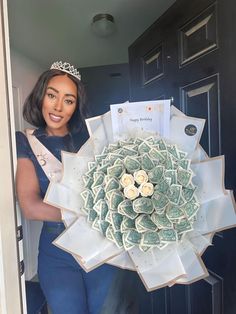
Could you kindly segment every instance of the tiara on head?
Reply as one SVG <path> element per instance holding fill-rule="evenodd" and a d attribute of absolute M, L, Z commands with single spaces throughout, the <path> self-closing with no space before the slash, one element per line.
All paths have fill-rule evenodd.
<path fill-rule="evenodd" d="M 71 65 L 67 62 L 57 61 L 58 62 L 54 62 L 51 66 L 50 69 L 55 69 L 68 73 L 73 76 L 77 78 L 79 80 L 81 80 L 81 76 L 78 70 Z"/>

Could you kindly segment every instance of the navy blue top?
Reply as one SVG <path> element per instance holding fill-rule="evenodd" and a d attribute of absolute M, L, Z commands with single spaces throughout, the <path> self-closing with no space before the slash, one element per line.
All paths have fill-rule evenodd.
<path fill-rule="evenodd" d="M 36 137 L 57 159 L 61 161 L 61 151 L 73 152 L 77 152 L 84 143 L 88 138 L 88 134 L 86 129 L 82 130 L 78 133 L 75 134 L 69 133 L 66 135 L 61 137 L 59 136 L 51 136 L 47 135 L 45 128 L 34 129 L 36 130 L 33 133 Z M 33 162 L 39 182 L 40 190 L 42 198 L 44 197 L 49 184 L 49 180 L 42 169 L 29 144 L 28 140 L 25 134 L 21 132 L 16 132 L 17 156 L 17 158 L 29 158 Z"/>

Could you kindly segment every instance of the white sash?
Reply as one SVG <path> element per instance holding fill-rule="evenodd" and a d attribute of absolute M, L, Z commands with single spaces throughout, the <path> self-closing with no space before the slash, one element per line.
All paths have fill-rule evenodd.
<path fill-rule="evenodd" d="M 33 152 L 49 181 L 60 181 L 62 174 L 62 164 L 45 146 L 33 135 L 34 129 L 26 129 L 25 132 L 28 140 Z"/>

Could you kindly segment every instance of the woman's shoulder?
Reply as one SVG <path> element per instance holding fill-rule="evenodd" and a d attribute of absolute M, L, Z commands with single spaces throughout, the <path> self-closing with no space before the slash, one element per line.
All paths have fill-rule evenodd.
<path fill-rule="evenodd" d="M 18 144 L 25 143 L 23 142 L 27 141 L 26 134 L 24 132 L 20 131 L 16 131 L 15 136 L 16 134 L 16 143 Z"/>
<path fill-rule="evenodd" d="M 16 131 L 15 135 L 16 137 L 17 156 L 17 158 L 30 158 L 30 156 L 32 152 L 31 148 L 26 135 L 25 132 L 20 131 Z"/>

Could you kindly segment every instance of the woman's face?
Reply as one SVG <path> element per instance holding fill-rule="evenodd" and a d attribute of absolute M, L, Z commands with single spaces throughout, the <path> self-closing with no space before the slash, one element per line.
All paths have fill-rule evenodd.
<path fill-rule="evenodd" d="M 68 129 L 67 125 L 74 112 L 76 108 L 77 98 L 77 88 L 74 82 L 66 75 L 59 75 L 53 77 L 48 83 L 44 98 L 43 97 L 42 112 L 43 116 L 46 123 L 46 129 L 49 135 L 63 136 L 68 133 Z"/>

